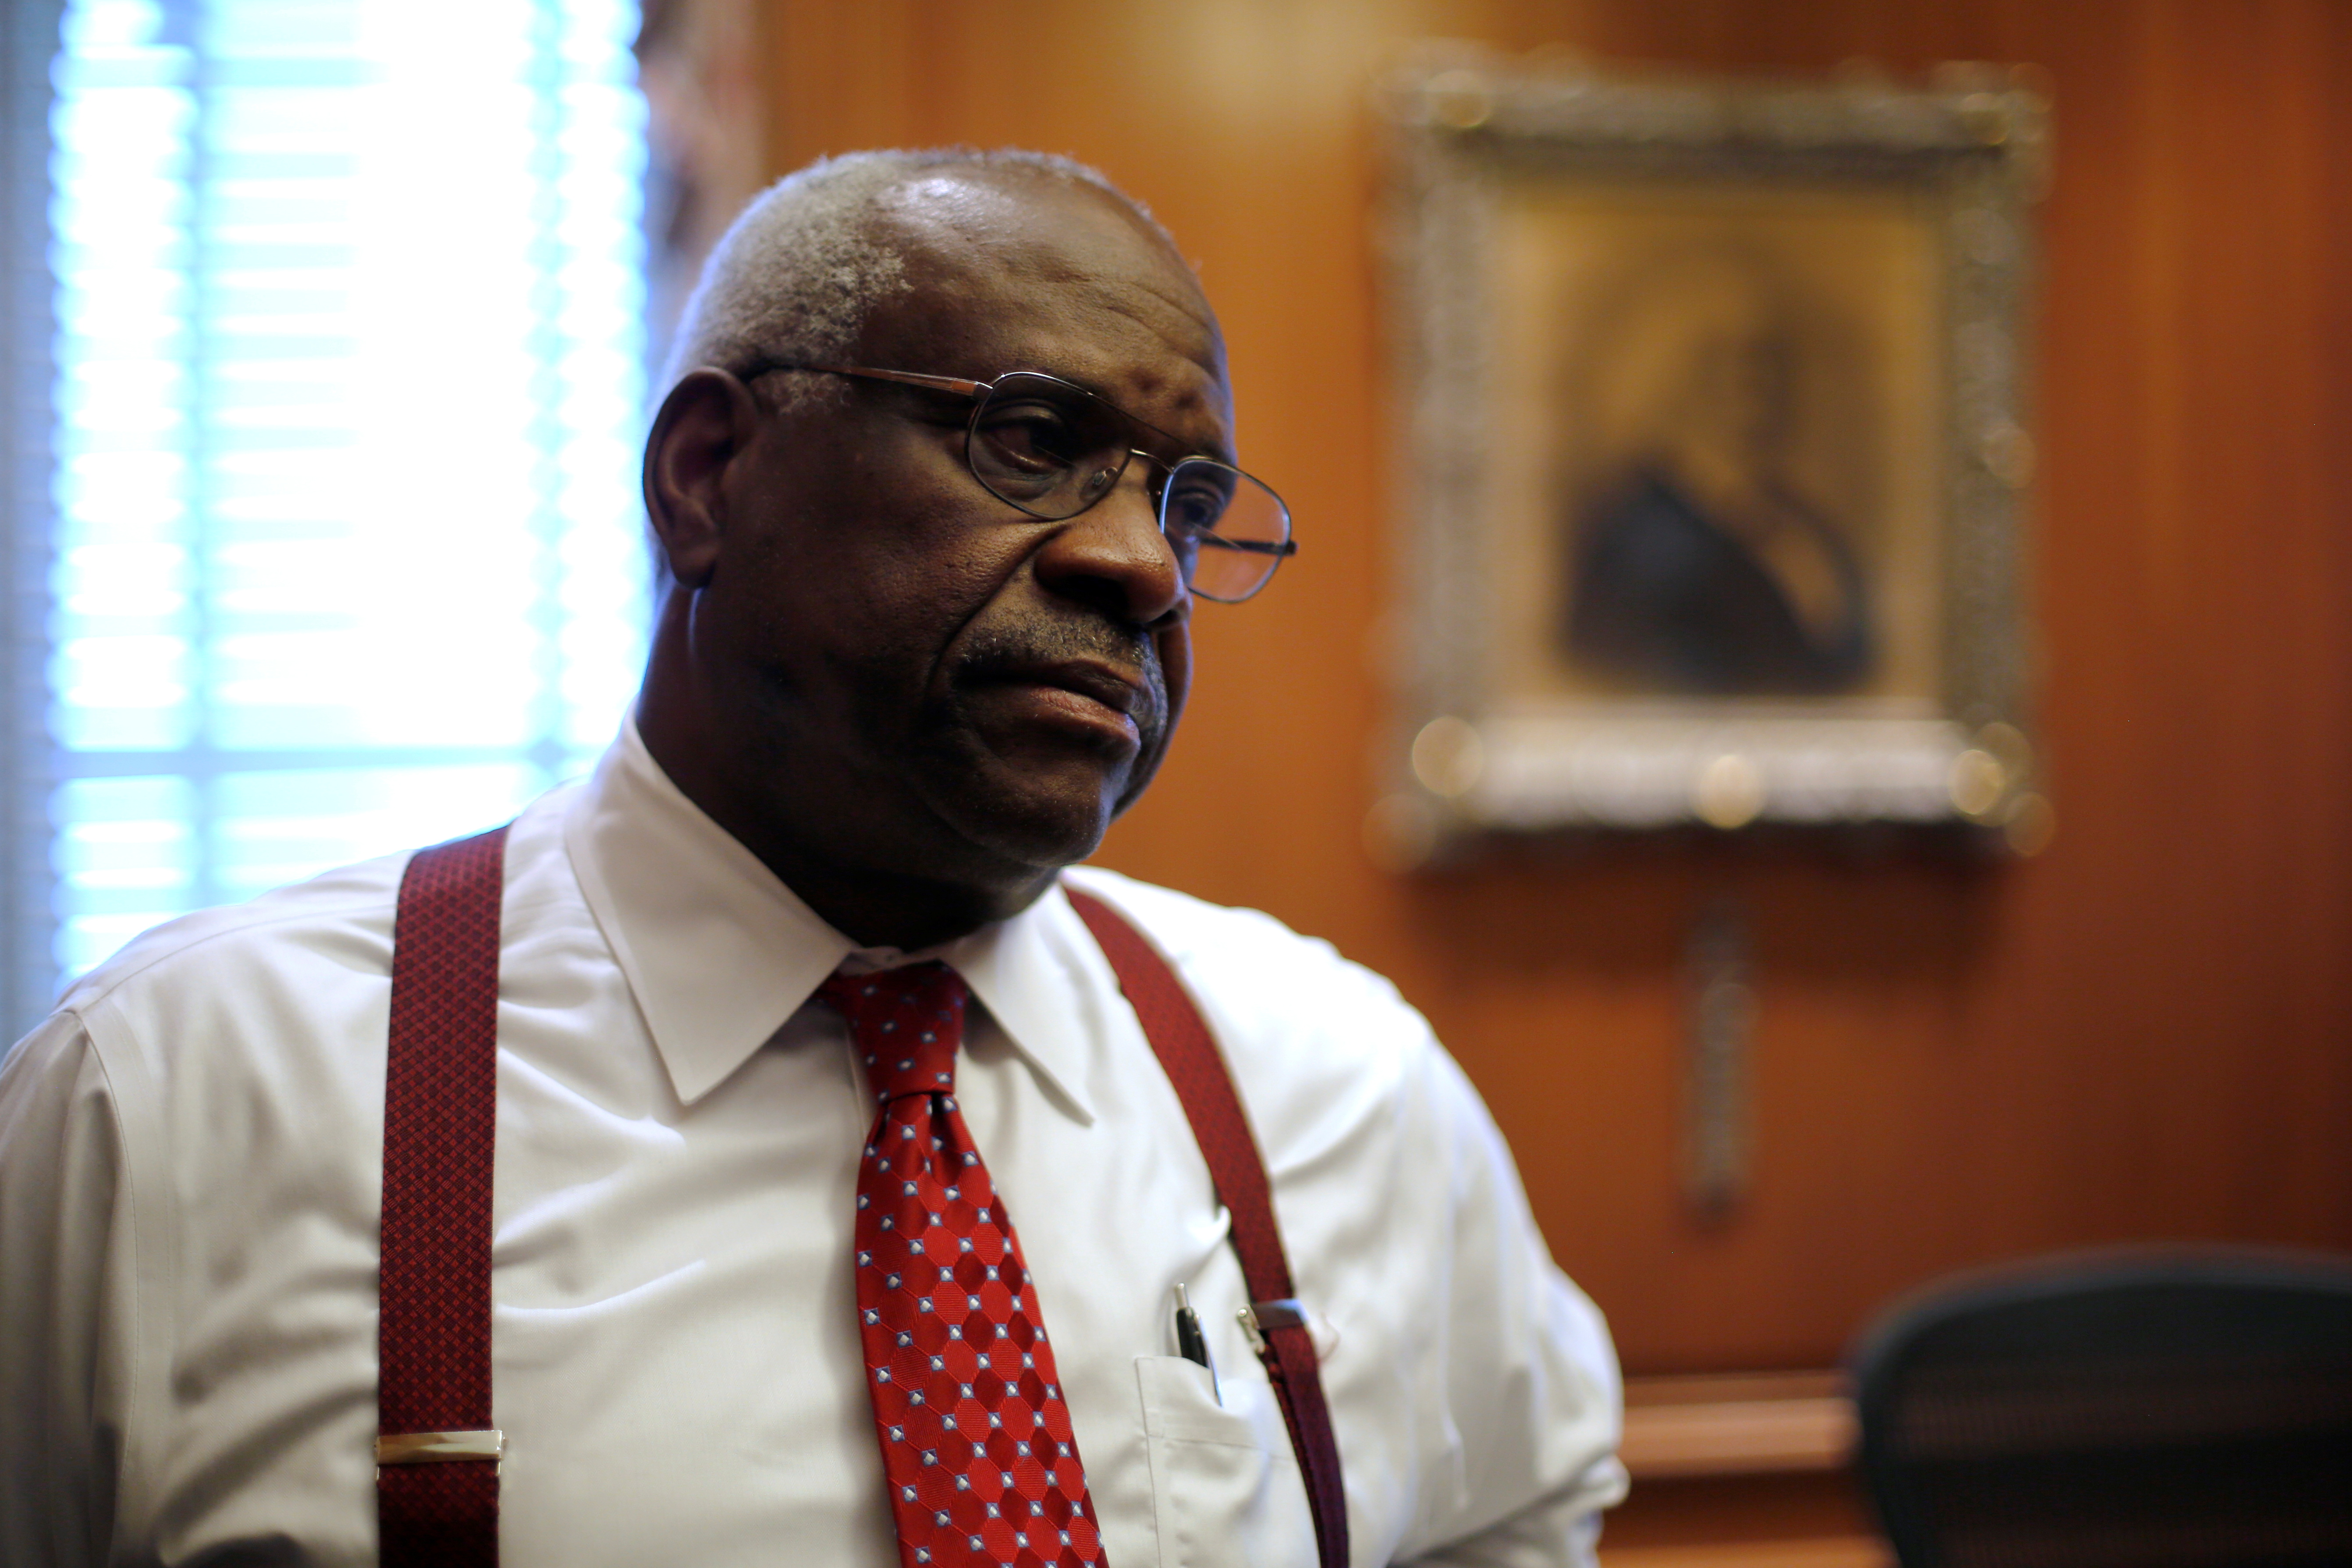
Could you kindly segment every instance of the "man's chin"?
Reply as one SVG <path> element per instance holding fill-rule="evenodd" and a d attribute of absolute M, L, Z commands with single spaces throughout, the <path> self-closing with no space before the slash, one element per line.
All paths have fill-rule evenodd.
<path fill-rule="evenodd" d="M 1129 768 L 1066 759 L 1048 768 L 1029 762 L 1015 767 L 1003 759 L 990 758 L 954 771 L 951 776 L 930 781 L 933 810 L 978 851 L 1003 863 L 1006 873 L 1041 876 L 1086 858 L 1097 849 L 1110 822 L 1141 787 Z"/>

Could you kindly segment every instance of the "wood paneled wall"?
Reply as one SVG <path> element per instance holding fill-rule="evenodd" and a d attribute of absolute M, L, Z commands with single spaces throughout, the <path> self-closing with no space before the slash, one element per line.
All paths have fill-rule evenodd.
<path fill-rule="evenodd" d="M 1202 676 L 1173 763 L 1102 853 L 1108 863 L 1222 900 L 1264 907 L 1394 977 L 1478 1080 L 1512 1142 L 1553 1250 L 1609 1312 L 1630 1367 L 1650 1371 L 1828 1363 L 1876 1303 L 1940 1270 L 2040 1249 L 2122 1240 L 2214 1237 L 2352 1247 L 2352 253 L 2351 8 L 2328 0 L 764 0 L 773 166 L 859 145 L 958 141 L 1065 150 L 1098 164 L 1156 208 L 1196 259 L 1230 335 L 1245 460 L 1293 500 L 1306 551 L 1260 602 L 1202 616 Z M 2056 98 L 2056 178 L 2047 207 L 2035 584 L 2045 745 L 2060 829 L 2041 858 L 1998 868 L 1751 851 L 1731 842 L 1401 877 L 1378 870 L 1360 847 L 1381 698 L 1379 650 L 1392 585 L 1373 206 L 1381 178 L 1367 86 L 1411 39 L 1428 36 L 1715 67 L 1817 70 L 1859 57 L 1904 74 L 1954 58 L 2045 67 Z M 1683 949 L 1700 908 L 1730 896 L 1751 920 L 1758 982 L 1756 1186 L 1742 1210 L 1710 1225 L 1683 1209 L 1675 1164 Z"/>

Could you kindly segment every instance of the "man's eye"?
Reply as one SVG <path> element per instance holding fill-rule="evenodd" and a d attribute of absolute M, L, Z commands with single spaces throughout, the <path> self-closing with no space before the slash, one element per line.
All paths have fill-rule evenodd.
<path fill-rule="evenodd" d="M 1066 469 L 1082 458 L 1087 444 L 1066 413 L 1046 404 L 1027 403 L 1000 407 L 992 406 L 973 431 L 974 438 L 985 443 L 992 454 L 1010 467 L 1033 472 Z"/>
<path fill-rule="evenodd" d="M 1186 476 L 1172 483 L 1166 497 L 1163 512 L 1168 531 L 1194 534 L 1213 532 L 1223 517 L 1230 499 L 1228 489 L 1206 479 Z"/>

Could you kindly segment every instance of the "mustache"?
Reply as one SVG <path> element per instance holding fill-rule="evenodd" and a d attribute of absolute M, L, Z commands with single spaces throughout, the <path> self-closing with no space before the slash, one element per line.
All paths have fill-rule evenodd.
<path fill-rule="evenodd" d="M 1075 662 L 1094 662 L 1139 675 L 1145 690 L 1133 716 L 1147 733 L 1162 725 L 1168 708 L 1166 679 L 1156 640 L 1148 633 L 1121 627 L 1108 620 L 1089 616 L 1031 620 L 978 627 L 955 658 L 955 675 L 984 679 L 1000 672 L 1038 669 Z"/>

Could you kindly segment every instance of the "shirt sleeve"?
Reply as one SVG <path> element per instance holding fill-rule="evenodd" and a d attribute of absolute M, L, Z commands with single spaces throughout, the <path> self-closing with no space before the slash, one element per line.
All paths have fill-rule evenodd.
<path fill-rule="evenodd" d="M 59 1013 L 21 1043 L 0 1068 L 0 1562 L 12 1568 L 93 1568 L 108 1560 L 122 1455 L 127 1366 L 121 1344 L 132 1276 L 129 1184 L 122 1177 L 117 1109 L 101 1063 L 77 1016 Z"/>
<path fill-rule="evenodd" d="M 1258 912 L 1216 910 L 1159 889 L 1118 882 L 1181 971 L 1224 1051 L 1265 1158 L 1300 1299 L 1329 1319 L 1333 1342 L 1321 1369 L 1349 1498 L 1351 1548 L 1360 1562 L 1591 1568 L 1601 1511 L 1622 1497 L 1621 1379 L 1602 1314 L 1557 1268 L 1536 1225 L 1511 1153 L 1478 1093 L 1423 1018 L 1385 979 Z"/>
<path fill-rule="evenodd" d="M 1615 1450 L 1622 1427 L 1622 1384 L 1606 1326 L 1598 1310 L 1556 1267 L 1535 1224 L 1513 1161 L 1483 1102 L 1456 1065 L 1431 1039 L 1413 1097 L 1444 1128 L 1450 1209 L 1445 1228 L 1454 1251 L 1443 1387 L 1447 1424 L 1456 1436 L 1464 1489 L 1450 1521 L 1444 1514 L 1425 1521 L 1425 1545 L 1405 1562 L 1493 1568 L 1592 1568 L 1601 1510 L 1622 1499 L 1627 1483 Z"/>

